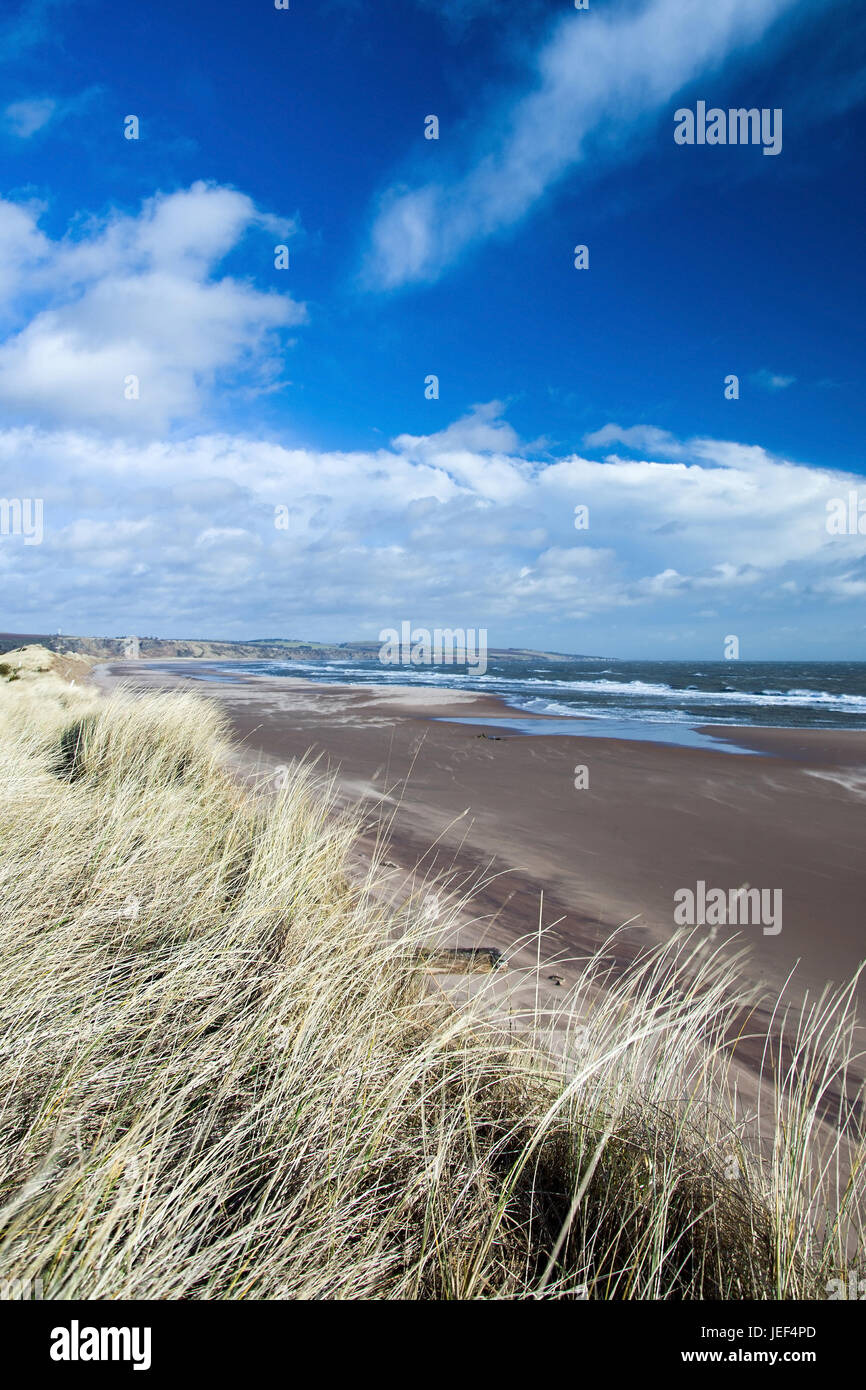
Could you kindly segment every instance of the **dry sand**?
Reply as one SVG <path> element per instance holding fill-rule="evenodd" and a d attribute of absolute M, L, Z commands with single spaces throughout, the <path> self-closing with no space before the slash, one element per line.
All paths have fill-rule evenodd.
<path fill-rule="evenodd" d="M 153 669 L 137 663 L 112 663 L 96 669 L 103 688 L 130 679 L 138 686 L 187 686 L 224 704 L 249 766 L 275 768 L 310 753 L 337 775 L 341 795 L 389 819 L 392 863 L 444 875 L 454 883 L 480 882 L 461 943 L 506 946 L 537 931 L 542 892 L 546 958 L 567 984 L 574 971 L 567 962 L 594 947 L 621 923 L 630 922 L 619 948 L 625 953 L 673 931 L 674 892 L 702 880 L 710 887 L 782 889 L 783 929 L 773 937 L 754 925 L 739 928 L 740 940 L 748 941 L 755 977 L 777 990 L 796 968 L 794 994 L 847 980 L 866 955 L 866 860 L 862 848 L 866 823 L 866 732 L 719 728 L 709 732 L 753 749 L 757 756 L 632 741 L 559 735 L 525 736 L 497 730 L 497 719 L 514 713 L 498 699 L 464 692 L 316 684 L 299 678 L 244 676 L 200 683 L 201 664 L 179 661 Z M 455 715 L 488 720 L 484 728 L 436 721 Z M 577 764 L 588 767 L 589 787 L 576 791 L 573 772 Z M 735 935 L 720 927 L 717 940 Z"/>
<path fill-rule="evenodd" d="M 604 943 L 610 972 L 619 973 L 648 945 L 673 935 L 674 892 L 703 880 L 709 887 L 782 889 L 783 929 L 777 936 L 764 935 L 759 926 L 739 928 L 736 945 L 746 944 L 748 979 L 766 991 L 766 1005 L 739 1014 L 730 1032 L 740 1116 L 755 1116 L 761 1074 L 771 1073 L 778 1042 L 778 995 L 793 1003 L 849 980 L 865 956 L 866 859 L 861 848 L 866 820 L 866 733 L 709 727 L 704 732 L 752 750 L 752 755 L 592 736 L 512 734 L 501 722 L 516 713 L 497 698 L 457 691 L 316 684 L 300 678 L 222 675 L 215 681 L 200 662 L 178 660 L 155 667 L 116 661 L 95 668 L 99 687 L 192 688 L 224 704 L 237 741 L 238 773 L 258 780 L 306 756 L 335 777 L 341 801 L 364 808 L 367 831 L 359 840 L 356 864 L 362 876 L 384 825 L 387 829 L 386 876 L 379 890 L 396 903 L 412 892 L 428 898 L 433 929 L 442 895 L 473 891 L 450 944 L 496 946 L 509 956 L 509 969 L 488 974 L 432 975 L 431 982 L 456 1002 L 476 994 L 497 1025 L 532 1034 L 554 1053 L 565 1047 L 580 962 Z M 832 1084 L 822 1094 L 820 1107 L 832 1131 L 844 1115 L 858 1112 L 863 1064 L 851 1067 L 846 1097 Z M 736 936 L 733 930 L 705 928 L 709 947 Z M 765 1108 L 760 1137 L 771 1153 L 773 1120 Z M 589 769 L 589 787 L 574 788 L 575 765 Z M 482 719 L 482 726 L 441 722 L 453 717 Z M 769 1032 L 777 1041 L 768 1053 L 763 1042 Z M 866 987 L 858 998 L 866 1013 Z"/>

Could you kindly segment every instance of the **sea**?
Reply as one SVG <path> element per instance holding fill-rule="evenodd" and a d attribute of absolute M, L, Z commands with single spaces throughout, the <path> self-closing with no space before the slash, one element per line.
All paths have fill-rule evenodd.
<path fill-rule="evenodd" d="M 714 741 L 700 730 L 702 725 L 866 730 L 866 662 L 641 661 L 602 659 L 595 660 L 517 661 L 506 657 L 490 660 L 483 676 L 462 666 L 408 667 L 385 666 L 374 660 L 208 662 L 214 673 L 299 677 L 322 683 L 450 688 L 500 696 L 512 712 L 503 726 L 525 733 L 567 733 L 659 741 L 698 746 Z M 525 717 L 541 714 L 549 717 L 542 722 Z"/>

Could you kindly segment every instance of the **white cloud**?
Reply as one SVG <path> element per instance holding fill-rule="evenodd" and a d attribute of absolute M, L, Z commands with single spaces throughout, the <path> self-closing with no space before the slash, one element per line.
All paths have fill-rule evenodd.
<path fill-rule="evenodd" d="M 4 113 L 4 118 L 7 128 L 17 137 L 27 139 L 48 124 L 57 109 L 57 102 L 51 98 L 34 98 L 16 101 L 6 106 Z"/>
<path fill-rule="evenodd" d="M 0 199 L 0 316 L 8 316 L 13 296 L 23 291 L 25 272 L 30 275 L 34 268 L 48 253 L 49 243 L 38 228 L 38 218 L 43 208 L 37 203 L 21 205 Z"/>
<path fill-rule="evenodd" d="M 752 374 L 751 380 L 761 388 L 772 392 L 786 389 L 795 382 L 796 377 L 772 372 L 766 369 L 762 369 Z"/>
<path fill-rule="evenodd" d="M 290 235 L 292 224 L 260 214 L 248 197 L 231 189 L 197 183 L 185 191 L 150 198 L 136 216 L 116 214 L 54 243 L 38 229 L 39 208 L 0 201 L 0 266 L 8 266 L 5 277 L 0 271 L 0 293 L 8 322 L 17 312 L 17 294 L 40 295 L 44 306 L 0 345 L 0 405 L 36 420 L 102 426 L 121 433 L 155 433 L 200 412 L 221 376 L 229 373 L 268 388 L 280 367 L 278 330 L 305 321 L 305 308 L 285 293 L 261 292 L 245 281 L 215 274 L 220 261 L 252 228 L 261 231 L 263 265 L 272 265 L 273 237 Z M 138 399 L 132 395 L 130 377 L 138 378 Z"/>
<path fill-rule="evenodd" d="M 650 426 L 634 426 L 626 429 L 616 424 L 611 423 L 584 436 L 584 445 L 588 448 L 599 448 L 614 443 L 620 443 L 631 449 L 652 452 L 665 458 L 680 456 L 684 447 L 667 431 Z"/>
<path fill-rule="evenodd" d="M 369 286 L 383 289 L 436 278 L 466 247 L 516 223 L 567 170 L 587 157 L 589 138 L 601 133 L 606 150 L 626 153 L 637 122 L 652 119 L 677 91 L 702 74 L 717 70 L 731 53 L 760 39 L 778 16 L 793 7 L 795 0 L 650 0 L 639 9 L 572 11 L 558 22 L 536 56 L 531 89 L 504 108 L 488 113 L 476 155 L 450 181 L 414 188 L 395 187 L 386 192 L 374 224 L 363 274 Z"/>
<path fill-rule="evenodd" d="M 610 631 L 641 636 L 653 620 L 693 643 L 694 624 L 730 627 L 733 615 L 752 614 L 768 628 L 797 621 L 802 639 L 827 631 L 827 605 L 858 615 L 866 580 L 866 536 L 829 536 L 825 503 L 863 482 L 851 475 L 823 471 L 730 441 L 661 439 L 675 459 L 568 456 L 552 461 L 534 459 L 492 403 L 430 436 L 401 435 L 384 449 L 348 452 L 299 449 L 239 435 L 207 434 L 184 440 L 112 440 L 80 428 L 0 430 L 0 467 L 6 495 L 44 497 L 44 543 L 24 550 L 10 536 L 0 546 L 7 625 L 33 630 L 30 615 L 68 631 L 142 630 L 167 634 L 369 636 L 407 617 L 418 623 L 486 626 L 495 645 L 547 642 L 561 650 L 616 648 Z M 589 506 L 589 530 L 574 530 L 574 507 Z M 274 527 L 275 507 L 289 507 L 289 530 Z"/>

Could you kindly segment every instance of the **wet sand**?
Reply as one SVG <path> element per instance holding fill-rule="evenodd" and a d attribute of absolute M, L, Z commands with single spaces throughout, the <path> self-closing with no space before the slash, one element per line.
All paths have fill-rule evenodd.
<path fill-rule="evenodd" d="M 464 692 L 316 684 L 300 679 L 242 675 L 213 680 L 201 662 L 179 661 L 148 668 L 140 663 L 110 663 L 97 669 L 96 679 L 105 689 L 130 679 L 137 687 L 190 687 L 224 704 L 247 767 L 267 772 L 309 754 L 337 776 L 340 796 L 369 810 L 371 822 L 388 821 L 391 864 L 408 873 L 420 862 L 426 875 L 445 877 L 453 887 L 475 884 L 474 900 L 459 943 L 509 947 L 544 927 L 545 982 L 555 973 L 567 989 L 579 958 L 628 921 L 617 950 L 621 960 L 674 931 L 674 893 L 702 881 L 727 891 L 744 886 L 782 891 L 782 931 L 770 936 L 758 925 L 715 928 L 715 939 L 748 942 L 752 977 L 778 992 L 794 970 L 789 997 L 847 981 L 866 956 L 866 732 L 709 728 L 703 732 L 752 750 L 753 756 L 635 741 L 576 736 L 511 734 L 500 722 L 515 712 L 498 699 Z M 485 720 L 482 726 L 439 722 L 453 716 Z M 574 786 L 577 766 L 585 767 L 587 787 Z M 535 958 L 535 945 L 527 941 L 525 956 Z"/>

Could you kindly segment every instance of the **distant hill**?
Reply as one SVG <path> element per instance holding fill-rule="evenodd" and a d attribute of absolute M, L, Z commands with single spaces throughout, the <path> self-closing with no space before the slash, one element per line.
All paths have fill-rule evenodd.
<path fill-rule="evenodd" d="M 297 639 L 253 639 L 244 642 L 191 639 L 163 639 L 152 637 L 138 637 L 138 653 L 141 660 L 188 658 L 207 660 L 319 660 L 374 659 L 380 648 L 380 643 L 371 641 L 335 643 L 326 643 Z M 128 655 L 127 637 L 96 637 L 24 633 L 0 633 L 0 654 L 26 645 L 37 644 L 55 653 L 78 654 L 102 660 L 124 660 Z M 607 661 L 615 658 L 514 648 L 488 648 L 489 658 L 521 661 Z"/>

